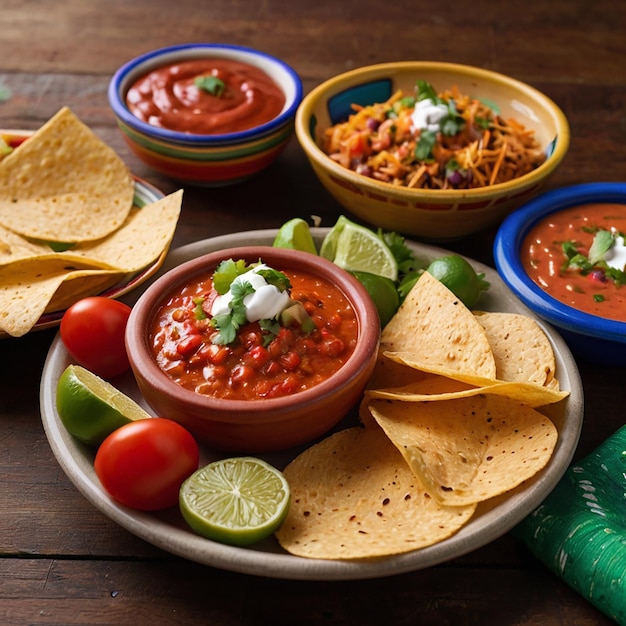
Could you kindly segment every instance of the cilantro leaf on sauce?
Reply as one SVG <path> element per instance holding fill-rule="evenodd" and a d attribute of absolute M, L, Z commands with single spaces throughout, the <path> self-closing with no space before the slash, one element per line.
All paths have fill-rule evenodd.
<path fill-rule="evenodd" d="M 283 273 L 277 270 L 270 268 L 258 270 L 258 274 L 264 278 L 267 283 L 275 286 L 281 291 L 283 291 L 291 289 L 291 284 L 287 276 Z"/>
<path fill-rule="evenodd" d="M 195 78 L 194 83 L 199 89 L 219 98 L 223 95 L 226 87 L 225 83 L 220 79 L 211 75 L 206 76 L 199 76 Z"/>
<path fill-rule="evenodd" d="M 615 235 L 609 231 L 603 230 L 599 230 L 595 235 L 589 251 L 588 259 L 591 264 L 595 264 L 604 257 L 605 253 L 612 247 L 615 241 Z"/>
<path fill-rule="evenodd" d="M 221 262 L 216 269 L 213 275 L 213 281 L 214 287 L 219 294 L 223 295 L 228 292 L 232 283 L 236 277 L 249 271 L 250 267 L 246 265 L 244 260 L 235 261 L 230 259 Z"/>
<path fill-rule="evenodd" d="M 244 281 L 235 283 L 229 287 L 232 294 L 232 299 L 230 303 L 230 312 L 215 316 L 211 320 L 211 325 L 220 331 L 212 338 L 212 343 L 220 345 L 227 345 L 233 342 L 236 338 L 237 331 L 241 326 L 247 322 L 246 312 L 246 308 L 243 301 L 246 295 L 254 293 L 255 289 L 249 282 Z"/>

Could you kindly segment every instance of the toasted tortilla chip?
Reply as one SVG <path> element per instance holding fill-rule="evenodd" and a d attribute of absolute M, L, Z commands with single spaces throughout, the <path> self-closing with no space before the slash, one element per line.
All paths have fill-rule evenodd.
<path fill-rule="evenodd" d="M 434 402 L 405 402 L 386 400 L 371 400 L 367 406 L 374 418 L 404 457 L 408 465 L 437 501 L 448 506 L 462 506 L 483 501 L 511 490 L 540 471 L 549 461 L 557 441 L 558 433 L 553 423 L 544 415 L 522 403 L 503 396 L 484 394 L 457 399 Z"/>
<path fill-rule="evenodd" d="M 58 287 L 45 309 L 44 313 L 49 313 L 63 311 L 82 298 L 103 293 L 107 290 L 121 282 L 127 275 L 124 272 L 110 271 L 74 272 L 68 275 Z"/>
<path fill-rule="evenodd" d="M 295 555 L 311 558 L 336 559 L 362 559 L 404 553 L 442 541 L 457 532 L 473 515 L 476 505 L 449 507 L 438 504 L 408 467 L 400 454 L 379 428 L 369 429 L 354 427 L 334 434 L 304 452 L 285 468 L 284 473 L 290 485 L 292 498 L 288 515 L 276 536 L 282 548 Z"/>
<path fill-rule="evenodd" d="M 124 224 L 116 231 L 104 239 L 95 242 L 80 244 L 63 254 L 68 258 L 91 259 L 129 273 L 137 271 L 153 262 L 168 249 L 173 238 L 180 213 L 183 193 L 182 189 L 139 209 L 133 209 Z"/>
<path fill-rule="evenodd" d="M 476 318 L 485 330 L 496 362 L 496 377 L 500 380 L 526 382 L 558 388 L 558 382 L 555 378 L 556 363 L 553 348 L 548 338 L 537 322 L 530 317 L 520 314 L 501 312 L 474 312 Z"/>
<path fill-rule="evenodd" d="M 558 402 L 568 396 L 569 392 L 560 390 L 553 385 L 545 386 L 530 382 L 517 382 L 494 380 L 442 368 L 438 369 L 425 364 L 418 358 L 411 354 L 401 353 L 384 353 L 388 359 L 404 365 L 422 374 L 422 379 L 400 386 L 374 390 L 367 389 L 370 395 L 380 397 L 394 397 L 408 401 L 435 399 L 451 399 L 455 397 L 465 397 L 487 392 L 494 394 L 507 396 L 525 403 L 533 407 L 543 406 Z M 448 398 L 437 397 L 436 392 L 430 390 L 436 382 L 433 378 L 444 378 L 438 383 L 441 394 L 445 394 Z M 418 397 L 432 393 L 431 397 Z M 467 388 L 460 387 L 459 384 L 465 384 Z M 446 383 L 445 380 L 455 381 Z"/>
<path fill-rule="evenodd" d="M 15 336 L 22 336 L 34 326 L 44 312 L 60 311 L 83 297 L 100 293 L 119 282 L 124 278 L 164 258 L 171 243 L 181 209 L 182 189 L 153 203 L 133 211 L 123 226 L 107 238 L 91 244 L 80 244 L 68 251 L 56 253 L 46 246 L 47 252 L 21 258 L 0 265 L 0 331 Z"/>
<path fill-rule="evenodd" d="M 419 355 L 419 359 L 432 368 L 441 368 L 482 377 L 496 379 L 496 367 L 494 357 L 485 331 L 470 310 L 443 284 L 427 272 L 424 272 L 409 293 L 396 314 L 383 330 L 381 338 L 380 352 L 402 352 Z M 379 373 L 375 372 L 372 387 L 378 386 Z"/>
<path fill-rule="evenodd" d="M 107 270 L 69 265 L 65 259 L 54 259 L 42 266 L 37 259 L 29 259 L 22 263 L 15 263 L 0 267 L 0 331 L 16 337 L 26 334 L 37 322 L 48 306 L 59 286 L 66 280 L 79 277 L 96 276 L 100 279 L 106 272 L 117 282 L 123 274 L 116 270 Z"/>
<path fill-rule="evenodd" d="M 4 265 L 35 256 L 45 255 L 51 252 L 50 248 L 44 244 L 33 242 L 22 236 L 6 228 L 0 224 L 0 265 Z"/>
<path fill-rule="evenodd" d="M 65 106 L 20 146 L 0 161 L 0 223 L 11 230 L 30 238 L 46 241 L 65 242 L 93 241 L 106 236 L 121 226 L 132 208 L 134 195 L 134 182 L 127 167 L 112 149 L 101 140 Z"/>

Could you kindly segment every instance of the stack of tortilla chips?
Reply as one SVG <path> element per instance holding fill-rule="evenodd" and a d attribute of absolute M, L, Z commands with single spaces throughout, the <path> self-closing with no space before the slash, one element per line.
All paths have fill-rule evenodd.
<path fill-rule="evenodd" d="M 181 209 L 182 191 L 178 191 L 156 202 L 140 208 L 134 206 L 135 185 L 129 170 L 112 149 L 103 142 L 67 108 L 63 108 L 20 146 L 0 161 L 0 334 L 22 336 L 32 329 L 44 313 L 62 310 L 84 296 L 97 294 L 148 266 L 162 262 L 172 240 Z"/>
<path fill-rule="evenodd" d="M 535 320 L 519 314 L 469 311 L 441 282 L 424 272 L 397 313 L 383 331 L 377 366 L 359 411 L 363 424 L 335 433 L 298 456 L 284 470 L 293 494 L 288 516 L 276 536 L 286 551 L 304 557 L 330 559 L 361 559 L 398 554 L 432 545 L 453 535 L 475 515 L 479 505 L 515 489 L 538 473 L 550 460 L 558 438 L 557 427 L 539 408 L 558 406 L 567 396 L 555 379 L 555 355 L 548 339 Z"/>

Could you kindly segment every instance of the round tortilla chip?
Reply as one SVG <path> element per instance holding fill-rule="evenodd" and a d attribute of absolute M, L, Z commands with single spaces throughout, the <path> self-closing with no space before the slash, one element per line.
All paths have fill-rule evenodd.
<path fill-rule="evenodd" d="M 411 471 L 400 454 L 379 428 L 354 427 L 336 433 L 305 451 L 285 468 L 284 473 L 291 489 L 292 499 L 288 515 L 276 536 L 282 547 L 294 555 L 311 558 L 336 559 L 362 559 L 403 553 L 431 545 L 449 537 L 459 530 L 473 515 L 476 506 L 449 507 L 438 504 Z"/>
<path fill-rule="evenodd" d="M 503 312 L 473 312 L 477 320 L 485 330 L 496 362 L 496 376 L 499 380 L 514 382 L 528 382 L 558 388 L 558 382 L 555 378 L 556 362 L 553 348 L 547 336 L 536 321 L 527 315 Z"/>
<path fill-rule="evenodd" d="M 433 402 L 404 402 L 388 400 L 370 400 L 368 407 L 372 415 L 404 457 L 409 466 L 437 501 L 449 506 L 461 506 L 483 501 L 511 490 L 536 474 L 549 462 L 558 438 L 557 429 L 549 418 L 522 403 L 503 396 L 483 394 L 458 399 Z"/>
<path fill-rule="evenodd" d="M 59 242 L 76 242 L 100 239 L 117 229 L 126 219 L 133 205 L 134 182 L 128 168 L 112 149 L 101 140 L 65 106 L 21 145 L 0 161 L 0 222 L 6 227 L 29 238 Z"/>
<path fill-rule="evenodd" d="M 404 352 L 418 355 L 421 360 L 433 368 L 440 368 L 487 378 L 496 378 L 496 363 L 485 330 L 472 313 L 451 291 L 429 273 L 424 272 L 409 293 L 395 315 L 383 329 L 380 345 L 380 352 Z"/>

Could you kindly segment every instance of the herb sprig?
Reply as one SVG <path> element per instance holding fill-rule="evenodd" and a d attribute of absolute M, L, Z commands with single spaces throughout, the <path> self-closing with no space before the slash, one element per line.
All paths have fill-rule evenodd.
<path fill-rule="evenodd" d="M 626 273 L 623 269 L 615 268 L 607 264 L 605 257 L 606 253 L 615 245 L 619 233 L 608 231 L 604 229 L 596 229 L 593 240 L 587 255 L 580 252 L 575 241 L 568 240 L 562 243 L 561 247 L 566 257 L 566 261 L 563 265 L 562 270 L 574 269 L 579 271 L 583 275 L 588 275 L 594 272 L 600 272 L 607 279 L 614 281 L 616 285 L 622 285 L 626 284 Z"/>
<path fill-rule="evenodd" d="M 223 96 L 227 85 L 220 79 L 211 75 L 207 75 L 205 76 L 199 76 L 195 78 L 194 83 L 196 87 L 218 98 Z"/>
<path fill-rule="evenodd" d="M 219 331 L 212 338 L 212 343 L 220 345 L 228 345 L 235 341 L 239 328 L 247 323 L 246 308 L 244 302 L 245 296 L 255 293 L 255 288 L 245 279 L 235 282 L 236 278 L 250 272 L 262 262 L 247 265 L 244 260 L 236 260 L 229 259 L 221 262 L 216 269 L 213 275 L 213 286 L 221 296 L 231 291 L 232 298 L 229 304 L 229 312 L 214 316 L 211 320 L 211 325 Z M 291 284 L 287 276 L 280 271 L 270 268 L 260 268 L 256 273 L 263 277 L 267 283 L 276 286 L 280 291 L 291 290 Z M 275 320 L 261 320 L 260 325 L 262 329 L 274 334 L 277 332 Z"/>
<path fill-rule="evenodd" d="M 446 107 L 448 111 L 446 116 L 441 120 L 440 127 L 440 132 L 446 136 L 454 136 L 461 132 L 465 125 L 465 121 L 461 115 L 457 111 L 455 102 L 451 98 L 447 100 L 440 98 L 432 85 L 426 81 L 420 80 L 416 80 L 416 93 L 418 102 L 428 99 L 436 105 L 442 104 Z M 415 147 L 415 158 L 421 161 L 427 160 L 433 158 L 433 149 L 437 142 L 437 132 L 429 130 L 422 130 Z"/>

